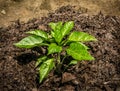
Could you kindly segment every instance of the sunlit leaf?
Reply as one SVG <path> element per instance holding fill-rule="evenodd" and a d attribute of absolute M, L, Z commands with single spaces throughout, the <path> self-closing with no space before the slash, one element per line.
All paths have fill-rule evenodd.
<path fill-rule="evenodd" d="M 24 38 L 20 41 L 19 42 L 14 44 L 16 46 L 22 48 L 32 48 L 41 44 L 43 41 L 41 38 L 41 37 L 33 35 L 31 36 L 29 36 Z"/>
<path fill-rule="evenodd" d="M 65 22 L 65 23 L 62 28 L 61 30 L 62 34 L 62 38 L 63 37 L 68 34 L 69 34 L 72 29 L 74 25 L 74 22 L 72 21 L 68 21 L 70 22 Z"/>
<path fill-rule="evenodd" d="M 38 58 L 36 62 L 35 67 L 39 66 L 41 63 L 47 59 L 47 56 L 43 56 L 43 57 Z"/>
<path fill-rule="evenodd" d="M 92 57 L 84 46 L 79 43 L 71 43 L 69 48 L 67 50 L 67 54 L 71 56 L 76 60 L 94 60 L 94 57 Z"/>
<path fill-rule="evenodd" d="M 41 83 L 46 76 L 47 78 L 47 76 L 52 69 L 53 69 L 55 64 L 54 63 L 54 59 L 49 59 L 47 60 L 41 64 L 40 68 L 39 69 L 39 73 L 40 77 L 39 82 Z"/>
<path fill-rule="evenodd" d="M 68 64 L 70 65 L 74 65 L 78 63 L 78 60 L 73 60 Z"/>
<path fill-rule="evenodd" d="M 89 47 L 84 44 L 80 42 L 79 43 L 83 46 L 84 46 L 85 49 L 91 49 Z"/>
<path fill-rule="evenodd" d="M 53 23 L 49 23 L 49 25 L 53 30 L 52 29 L 51 34 L 55 39 L 58 44 L 61 42 L 65 35 L 69 34 L 70 30 L 73 28 L 74 24 L 74 22 L 72 21 L 68 21 L 70 22 L 67 22 L 63 25 L 62 26 L 63 22 Z"/>
<path fill-rule="evenodd" d="M 54 37 L 55 37 L 55 35 L 54 31 L 51 30 L 51 36 Z"/>
<path fill-rule="evenodd" d="M 48 39 L 48 37 L 47 33 L 41 30 L 32 30 L 34 31 L 29 31 L 25 33 L 36 35 L 46 39 Z"/>
<path fill-rule="evenodd" d="M 62 23 L 61 21 L 56 23 L 50 22 L 49 25 L 51 28 L 52 29 L 54 30 L 52 31 L 60 30 L 62 27 L 63 21 Z"/>
<path fill-rule="evenodd" d="M 54 53 L 58 53 L 62 51 L 62 47 L 55 44 L 56 43 L 51 43 L 48 48 L 48 55 Z"/>
<path fill-rule="evenodd" d="M 56 23 L 49 23 L 49 25 L 53 30 L 52 29 L 51 34 L 55 39 L 55 41 L 59 44 L 62 40 L 62 35 L 61 30 L 63 22 L 58 22 Z"/>
<path fill-rule="evenodd" d="M 60 30 L 59 31 L 55 31 L 54 34 L 55 41 L 59 44 L 62 40 L 62 34 Z"/>
<path fill-rule="evenodd" d="M 97 41 L 97 40 L 94 36 L 87 34 L 89 33 L 75 31 L 71 33 L 68 39 L 70 41 L 79 41 L 83 42 L 92 41 Z"/>

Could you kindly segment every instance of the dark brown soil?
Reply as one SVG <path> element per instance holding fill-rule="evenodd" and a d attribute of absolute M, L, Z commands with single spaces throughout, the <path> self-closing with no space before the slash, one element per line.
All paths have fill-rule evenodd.
<path fill-rule="evenodd" d="M 90 16 L 84 13 L 79 12 L 74 9 L 74 7 L 68 6 L 60 8 L 53 13 L 50 14 L 49 13 L 47 17 L 43 17 L 40 19 L 33 19 L 26 23 L 21 23 L 18 21 L 6 28 L 0 28 L 0 91 L 119 91 L 120 83 L 120 18 L 115 16 L 106 16 L 101 13 L 97 14 L 99 15 Z M 29 49 L 20 49 L 13 46 L 13 43 L 17 42 L 21 39 L 26 36 L 24 32 L 28 31 L 32 29 L 41 29 L 46 30 L 44 31 L 50 30 L 47 24 L 52 21 L 52 22 L 63 21 L 70 21 L 68 20 L 72 20 L 76 23 L 75 24 L 74 30 L 83 31 L 91 34 L 97 38 L 99 42 L 95 42 L 87 43 L 87 44 L 91 49 L 91 54 L 95 57 L 96 61 L 83 61 L 78 64 L 79 65 L 69 67 L 69 69 L 60 76 L 57 75 L 52 72 L 50 73 L 48 77 L 42 84 L 38 84 L 38 79 L 37 72 L 34 67 L 35 63 L 35 59 L 42 54 L 38 54 L 36 51 Z"/>

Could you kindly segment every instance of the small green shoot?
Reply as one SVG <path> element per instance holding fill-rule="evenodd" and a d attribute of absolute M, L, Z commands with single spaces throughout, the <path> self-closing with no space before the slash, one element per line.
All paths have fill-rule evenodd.
<path fill-rule="evenodd" d="M 39 69 L 39 82 L 41 83 L 48 75 L 50 71 L 54 69 L 59 72 L 62 71 L 61 67 L 62 67 L 64 62 L 66 58 L 67 57 L 71 56 L 72 58 L 69 62 L 68 66 L 70 65 L 74 65 L 78 63 L 78 61 L 87 60 L 94 60 L 94 56 L 93 58 L 88 51 L 89 48 L 85 45 L 84 46 L 83 42 L 96 41 L 98 40 L 93 36 L 88 34 L 88 33 L 77 31 L 75 31 L 71 32 L 74 26 L 74 22 L 72 21 L 68 21 L 70 22 L 64 22 L 66 23 L 61 22 L 53 23 L 54 22 L 49 23 L 49 25 L 51 28 L 52 29 L 50 33 L 47 33 L 41 30 L 36 30 L 25 32 L 28 34 L 30 34 L 30 36 L 24 38 L 20 41 L 19 42 L 14 44 L 16 46 L 20 48 L 32 48 L 37 46 L 41 47 L 46 46 L 47 48 L 47 55 L 43 55 L 42 57 L 38 58 L 38 59 L 35 66 Z M 57 57 L 55 56 L 52 55 L 57 55 Z M 62 54 L 63 52 L 64 54 L 64 55 Z"/>

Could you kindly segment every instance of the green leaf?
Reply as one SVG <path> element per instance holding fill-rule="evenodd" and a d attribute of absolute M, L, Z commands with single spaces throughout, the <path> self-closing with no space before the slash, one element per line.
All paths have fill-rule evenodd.
<path fill-rule="evenodd" d="M 78 63 L 78 60 L 73 60 L 68 64 L 70 65 L 74 65 Z"/>
<path fill-rule="evenodd" d="M 55 63 L 54 65 L 54 59 L 49 59 L 47 60 L 41 64 L 40 68 L 39 69 L 39 73 L 40 77 L 39 82 L 41 83 L 43 80 L 49 73 L 54 67 Z"/>
<path fill-rule="evenodd" d="M 68 39 L 70 41 L 79 41 L 83 42 L 92 41 L 97 41 L 97 40 L 94 36 L 90 35 L 87 33 L 75 31 L 71 33 Z"/>
<path fill-rule="evenodd" d="M 56 30 L 55 29 L 57 25 L 57 23 L 50 22 L 48 25 L 50 26 L 52 30 Z"/>
<path fill-rule="evenodd" d="M 51 35 L 54 39 L 55 35 L 54 31 L 52 31 L 51 29 Z"/>
<path fill-rule="evenodd" d="M 74 22 L 72 21 L 68 21 L 70 22 L 66 22 L 63 26 L 61 30 L 62 33 L 62 37 L 66 36 L 65 35 L 69 34 L 72 29 L 74 25 Z"/>
<path fill-rule="evenodd" d="M 59 44 L 62 40 L 62 35 L 61 30 L 63 22 L 58 22 L 56 23 L 49 23 L 49 25 L 53 30 L 52 29 L 51 34 L 55 39 L 55 41 Z"/>
<path fill-rule="evenodd" d="M 47 59 L 47 56 L 43 56 L 43 57 L 38 58 L 36 62 L 35 67 L 39 66 L 41 63 Z"/>
<path fill-rule="evenodd" d="M 50 38 L 46 41 L 50 44 L 51 43 L 55 43 L 55 39 L 52 37 L 53 38 Z"/>
<path fill-rule="evenodd" d="M 68 55 L 72 56 L 75 60 L 94 60 L 94 57 L 92 57 L 84 46 L 79 43 L 71 43 L 69 48 L 66 50 Z"/>
<path fill-rule="evenodd" d="M 59 44 L 61 42 L 65 35 L 67 35 L 73 27 L 74 26 L 74 22 L 73 21 L 67 22 L 63 25 L 62 26 L 63 22 L 53 23 L 49 23 L 49 25 L 53 30 L 52 29 L 51 34 L 55 39 L 55 41 Z"/>
<path fill-rule="evenodd" d="M 62 34 L 60 30 L 56 30 L 58 31 L 54 31 L 54 35 L 55 41 L 59 44 L 62 40 Z"/>
<path fill-rule="evenodd" d="M 83 46 L 84 46 L 85 49 L 91 49 L 89 47 L 84 44 L 80 42 L 79 43 Z"/>
<path fill-rule="evenodd" d="M 48 48 L 48 55 L 54 53 L 60 53 L 62 51 L 62 47 L 55 44 L 56 43 L 51 43 Z"/>
<path fill-rule="evenodd" d="M 31 34 L 42 37 L 43 38 L 48 39 L 48 37 L 47 33 L 41 30 L 32 30 L 34 31 L 29 31 L 25 33 Z"/>
<path fill-rule="evenodd" d="M 43 41 L 41 38 L 41 37 L 33 35 L 31 36 L 29 36 L 24 38 L 20 41 L 19 42 L 14 44 L 16 46 L 22 48 L 32 48 L 41 44 Z"/>
<path fill-rule="evenodd" d="M 56 23 L 50 22 L 49 25 L 51 28 L 52 29 L 54 30 L 52 31 L 60 30 L 62 27 L 63 21 L 62 23 L 61 21 Z"/>
<path fill-rule="evenodd" d="M 49 46 L 49 44 L 47 43 L 40 43 L 39 46 Z"/>

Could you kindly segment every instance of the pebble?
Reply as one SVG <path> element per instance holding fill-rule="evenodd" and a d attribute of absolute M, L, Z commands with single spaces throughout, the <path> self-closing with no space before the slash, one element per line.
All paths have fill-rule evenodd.
<path fill-rule="evenodd" d="M 71 82 L 75 85 L 78 85 L 80 82 L 76 79 Z"/>
<path fill-rule="evenodd" d="M 1 14 L 4 14 L 5 16 L 6 12 L 5 10 L 1 10 Z"/>
<path fill-rule="evenodd" d="M 37 88 L 33 88 L 32 91 L 38 91 Z"/>

